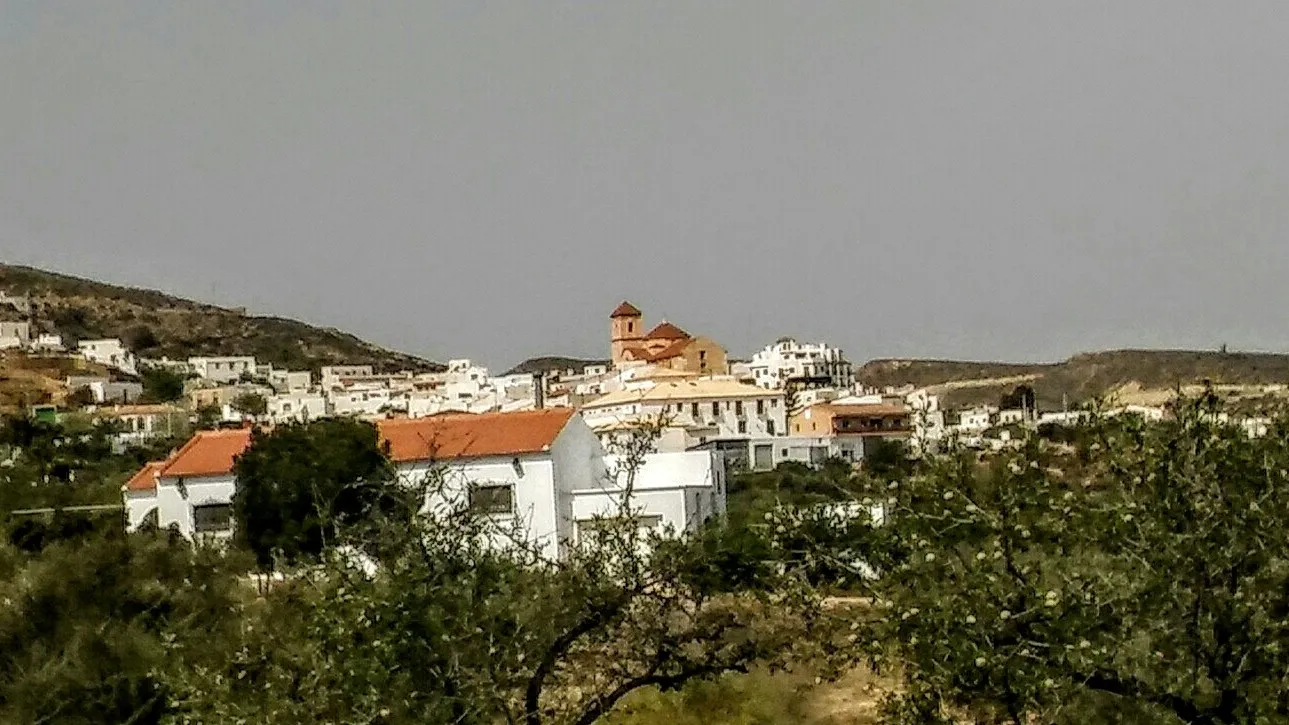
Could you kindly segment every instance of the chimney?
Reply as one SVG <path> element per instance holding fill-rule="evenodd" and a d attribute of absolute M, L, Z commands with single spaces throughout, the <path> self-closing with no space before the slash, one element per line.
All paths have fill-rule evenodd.
<path fill-rule="evenodd" d="M 534 372 L 533 377 L 535 408 L 539 410 L 544 408 L 545 404 L 545 385 L 544 374 L 541 372 Z"/>

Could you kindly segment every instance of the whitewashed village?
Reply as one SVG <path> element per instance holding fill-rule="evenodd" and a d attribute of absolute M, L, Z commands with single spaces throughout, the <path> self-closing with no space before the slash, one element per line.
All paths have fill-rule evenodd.
<path fill-rule="evenodd" d="M 647 452 L 631 472 L 631 505 L 643 527 L 677 533 L 692 531 L 725 510 L 727 474 L 739 471 L 767 471 L 789 462 L 815 467 L 837 460 L 859 468 L 877 447 L 894 443 L 909 451 L 932 450 L 946 441 L 991 451 L 1020 443 L 1019 430 L 1049 423 L 1071 424 L 1090 414 L 1086 409 L 1040 410 L 1022 395 L 1013 409 L 990 405 L 946 410 L 935 393 L 913 387 L 874 389 L 856 383 L 853 364 L 837 346 L 782 337 L 743 359 L 734 358 L 718 341 L 663 319 L 651 325 L 644 311 L 625 300 L 607 315 L 605 363 L 498 375 L 468 359 L 450 359 L 440 372 L 378 371 L 371 365 L 333 365 L 314 370 L 278 369 L 245 355 L 201 355 L 182 360 L 142 358 L 119 339 L 79 340 L 70 350 L 58 335 L 32 335 L 27 321 L 0 322 L 0 350 L 84 360 L 113 372 L 107 375 L 68 375 L 66 386 L 80 393 L 81 410 L 34 409 L 36 415 L 82 414 L 112 423 L 118 445 L 124 447 L 200 427 L 185 444 L 139 470 L 121 490 L 129 528 L 151 525 L 175 529 L 187 537 L 231 537 L 234 460 L 250 445 L 252 429 L 342 416 L 374 421 L 402 477 L 410 481 L 432 464 L 444 465 L 489 514 L 517 517 L 531 541 L 555 556 L 587 526 L 623 506 L 626 487 L 621 450 L 647 430 Z M 182 400 L 165 404 L 140 404 L 144 386 L 133 379 L 145 370 L 164 370 L 184 379 Z M 1168 414 L 1167 406 L 1129 405 L 1102 411 L 1159 420 Z M 0 305 L 25 314 L 31 305 L 24 297 L 3 295 Z M 1254 435 L 1265 431 L 1268 420 L 1254 416 L 1238 421 Z"/>

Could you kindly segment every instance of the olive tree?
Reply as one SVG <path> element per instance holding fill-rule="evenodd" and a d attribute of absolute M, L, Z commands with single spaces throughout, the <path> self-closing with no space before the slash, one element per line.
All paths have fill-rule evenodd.
<path fill-rule="evenodd" d="M 1289 428 L 1279 423 L 1265 436 L 1252 438 L 1241 428 L 1220 423 L 1211 399 L 1178 405 L 1176 419 L 1154 425 L 1131 419 L 1097 423 L 1083 434 L 1084 455 L 1034 440 L 1020 449 L 983 462 L 964 452 L 923 462 L 921 472 L 905 479 L 871 480 L 866 501 L 886 507 L 885 525 L 867 528 L 861 548 L 880 576 L 856 580 L 875 598 L 873 630 L 861 640 L 872 663 L 903 672 L 906 692 L 890 703 L 890 718 L 903 722 L 945 722 L 969 716 L 978 722 L 1091 722 L 1099 718 L 1125 722 L 1233 723 L 1283 721 L 1289 714 Z"/>

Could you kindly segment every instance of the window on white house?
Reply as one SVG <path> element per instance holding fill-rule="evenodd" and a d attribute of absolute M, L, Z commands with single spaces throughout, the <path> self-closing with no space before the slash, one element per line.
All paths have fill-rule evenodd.
<path fill-rule="evenodd" d="M 232 508 L 230 504 L 216 503 L 218 504 L 209 504 L 195 505 L 192 510 L 194 527 L 195 532 L 200 533 L 229 531 L 232 527 Z"/>
<path fill-rule="evenodd" d="M 719 416 L 720 408 L 720 403 L 715 401 L 711 403 L 711 410 L 713 416 Z"/>
<path fill-rule="evenodd" d="M 661 515 L 638 515 L 625 520 L 620 517 L 603 517 L 577 520 L 576 524 L 579 543 L 592 543 L 618 533 L 623 533 L 623 525 L 633 522 L 638 532 L 646 533 L 662 526 L 662 519 Z"/>
<path fill-rule="evenodd" d="M 747 434 L 747 424 L 745 420 L 739 420 L 737 424 L 738 433 L 743 434 Z"/>
<path fill-rule="evenodd" d="M 766 428 L 767 434 L 772 436 L 776 434 L 775 429 L 775 422 L 772 420 L 766 420 Z"/>
<path fill-rule="evenodd" d="M 510 484 L 472 484 L 469 493 L 469 508 L 473 513 L 487 515 L 514 514 L 514 486 Z"/>

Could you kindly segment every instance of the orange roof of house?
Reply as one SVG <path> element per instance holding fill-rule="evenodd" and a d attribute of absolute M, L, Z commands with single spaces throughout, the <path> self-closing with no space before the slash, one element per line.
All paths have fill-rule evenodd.
<path fill-rule="evenodd" d="M 633 317 L 642 316 L 642 312 L 628 301 L 624 301 L 614 309 L 609 318 L 624 317 Z"/>
<path fill-rule="evenodd" d="M 148 463 L 131 477 L 124 486 L 122 490 L 135 492 L 152 491 L 156 490 L 156 478 L 161 469 L 165 467 L 167 461 L 156 461 Z"/>
<path fill-rule="evenodd" d="M 548 450 L 575 412 L 572 408 L 552 408 L 539 410 L 477 414 L 455 413 L 412 419 L 384 419 L 376 423 L 383 443 L 388 443 L 390 460 L 397 462 L 527 454 Z M 232 471 L 235 458 L 250 446 L 250 429 L 199 432 L 166 462 L 159 464 L 158 475 L 169 477 L 222 475 Z"/>
<path fill-rule="evenodd" d="M 378 424 L 382 437 L 389 445 L 389 457 L 395 462 L 491 456 L 506 456 L 547 451 L 575 412 L 572 408 L 550 408 L 527 411 L 475 414 L 460 414 L 412 419 L 382 420 Z"/>
<path fill-rule="evenodd" d="M 657 325 L 650 332 L 645 335 L 646 339 L 654 339 L 685 340 L 690 339 L 690 335 L 672 323 L 664 321 Z"/>
<path fill-rule="evenodd" d="M 238 429 L 206 431 L 199 431 L 172 456 L 160 474 L 167 477 L 219 475 L 225 474 L 232 470 L 235 457 L 243 452 L 250 445 L 251 431 L 248 427 Z"/>

